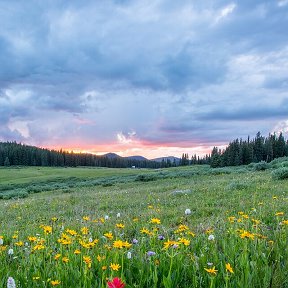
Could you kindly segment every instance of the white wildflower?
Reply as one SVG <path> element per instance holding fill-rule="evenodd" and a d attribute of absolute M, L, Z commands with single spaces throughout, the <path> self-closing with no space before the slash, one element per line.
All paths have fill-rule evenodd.
<path fill-rule="evenodd" d="M 127 258 L 130 259 L 132 258 L 132 254 L 129 250 L 127 253 Z"/>
<path fill-rule="evenodd" d="M 106 214 L 104 217 L 105 220 L 108 220 L 109 218 L 108 214 L 107 216 Z"/>
<path fill-rule="evenodd" d="M 208 236 L 208 240 L 210 241 L 214 241 L 215 240 L 215 236 L 212 234 Z"/>
<path fill-rule="evenodd" d="M 190 215 L 191 214 L 191 210 L 187 208 L 185 211 L 185 215 Z"/>
<path fill-rule="evenodd" d="M 16 288 L 16 284 L 14 279 L 12 278 L 14 277 L 9 277 L 7 281 L 7 288 Z"/>
<path fill-rule="evenodd" d="M 117 213 L 117 218 L 120 218 L 121 214 L 119 213 Z"/>
<path fill-rule="evenodd" d="M 0 245 L 3 245 L 4 242 L 2 238 L 0 238 Z"/>
<path fill-rule="evenodd" d="M 8 251 L 8 255 L 13 255 L 14 253 L 14 251 L 11 247 Z"/>

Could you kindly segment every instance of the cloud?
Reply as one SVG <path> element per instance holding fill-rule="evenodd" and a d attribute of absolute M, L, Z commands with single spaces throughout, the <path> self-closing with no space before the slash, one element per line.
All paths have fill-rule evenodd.
<path fill-rule="evenodd" d="M 240 1 L 208 0 L 195 2 L 163 0 L 109 1 L 86 1 L 82 3 L 67 1 L 53 2 L 41 1 L 13 1 L 3 0 L 0 4 L 0 64 L 0 139 L 25 141 L 35 145 L 59 147 L 83 147 L 102 151 L 105 147 L 126 149 L 150 147 L 190 147 L 194 145 L 206 147 L 213 143 L 225 143 L 234 138 L 253 134 L 260 130 L 264 133 L 271 131 L 280 123 L 287 120 L 288 78 L 287 1 Z M 130 131 L 136 131 L 138 135 L 132 135 Z"/>

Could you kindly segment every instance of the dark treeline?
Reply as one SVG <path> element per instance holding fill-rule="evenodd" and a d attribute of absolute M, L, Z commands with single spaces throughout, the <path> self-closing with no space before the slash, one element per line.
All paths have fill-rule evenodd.
<path fill-rule="evenodd" d="M 60 151 L 51 150 L 15 143 L 17 142 L 0 142 L 0 166 L 22 165 L 25 166 L 60 166 L 64 167 L 89 166 L 117 168 L 125 168 L 129 167 L 142 168 L 158 168 L 163 167 L 163 163 L 146 160 L 128 159 L 124 157 L 112 157 L 99 156 L 91 154 L 69 152 L 60 150 Z"/>
<path fill-rule="evenodd" d="M 210 164 L 211 158 L 211 156 L 209 155 L 205 155 L 204 157 L 200 157 L 195 154 L 189 160 L 189 156 L 188 153 L 183 153 L 181 159 L 180 158 L 179 165 L 181 166 L 196 165 Z"/>
<path fill-rule="evenodd" d="M 213 148 L 211 155 L 211 167 L 217 167 L 232 166 L 245 165 L 249 164 L 253 162 L 258 163 L 256 162 L 264 161 L 269 162 L 278 157 L 288 156 L 288 142 L 281 133 L 277 136 L 276 134 L 271 134 L 267 137 L 262 137 L 259 131 L 254 139 L 247 138 L 247 140 L 237 139 L 229 143 L 226 149 L 222 151 L 216 147 Z"/>

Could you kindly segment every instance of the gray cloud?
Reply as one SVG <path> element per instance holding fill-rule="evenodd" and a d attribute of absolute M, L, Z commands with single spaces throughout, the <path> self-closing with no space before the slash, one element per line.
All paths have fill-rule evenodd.
<path fill-rule="evenodd" d="M 288 5 L 280 1 L 243 1 L 209 0 L 192 3 L 188 1 L 139 1 L 87 1 L 82 3 L 67 1 L 50 2 L 44 1 L 4 1 L 0 2 L 0 125 L 0 139 L 14 139 L 41 145 L 63 143 L 77 143 L 93 145 L 115 142 L 117 133 L 135 131 L 137 140 L 147 143 L 181 145 L 200 144 L 227 141 L 239 136 L 255 133 L 259 130 L 269 132 L 280 121 L 287 120 L 287 108 L 288 42 L 286 34 Z"/>

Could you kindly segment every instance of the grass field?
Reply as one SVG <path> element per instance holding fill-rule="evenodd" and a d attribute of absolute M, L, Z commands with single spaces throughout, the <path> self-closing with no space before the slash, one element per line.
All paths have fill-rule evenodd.
<path fill-rule="evenodd" d="M 258 172 L 244 168 L 211 169 L 205 166 L 168 169 L 157 171 L 124 169 L 47 168 L 0 169 L 0 188 L 5 192 L 8 183 L 9 191 L 29 188 L 36 183 L 42 187 L 40 193 L 28 193 L 24 199 L 0 200 L 1 241 L 0 250 L 0 287 L 6 287 L 8 277 L 13 277 L 18 287 L 109 287 L 122 287 L 114 277 L 119 277 L 129 287 L 288 287 L 288 250 L 287 246 L 288 224 L 288 181 L 272 179 L 270 170 Z M 52 182 L 53 189 L 44 189 Z M 61 184 L 57 189 L 57 181 Z M 108 283 L 114 280 L 114 285 Z"/>

